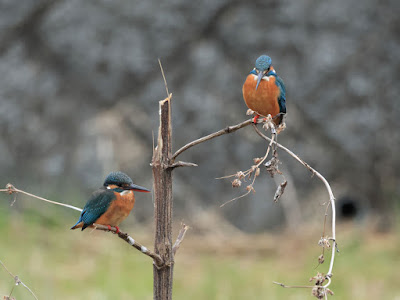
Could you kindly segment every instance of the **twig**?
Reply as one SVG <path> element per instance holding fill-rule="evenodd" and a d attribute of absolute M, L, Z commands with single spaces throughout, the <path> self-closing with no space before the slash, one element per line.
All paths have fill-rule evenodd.
<path fill-rule="evenodd" d="M 126 233 L 120 232 L 119 231 L 118 236 L 119 237 L 127 242 L 135 248 L 153 259 L 157 267 L 161 267 L 166 264 L 164 262 L 160 256 L 156 254 L 151 251 L 146 247 L 137 242 L 130 236 Z M 79 211 L 83 211 L 80 208 L 70 205 L 49 200 L 32 194 L 21 190 L 16 188 L 12 184 L 8 183 L 5 189 L 0 189 L 0 192 L 5 192 L 9 194 L 17 193 L 21 193 L 40 200 L 70 208 Z M 107 226 L 98 224 L 94 224 L 95 228 L 98 230 L 106 231 L 110 231 Z M 112 227 L 111 232 L 116 233 L 116 229 Z"/>
<path fill-rule="evenodd" d="M 21 190 L 14 187 L 12 184 L 8 183 L 6 186 L 6 189 L 0 189 L 0 192 L 7 192 L 8 194 L 19 193 L 24 194 L 31 197 L 50 203 L 66 207 L 79 211 L 81 211 L 83 210 L 79 208 L 71 205 L 66 204 L 53 201 L 37 196 L 27 192 Z"/>
<path fill-rule="evenodd" d="M 245 177 L 246 176 L 251 174 L 252 170 L 252 169 L 257 170 L 257 169 L 266 159 L 268 157 L 271 146 L 274 140 L 275 135 L 274 134 L 269 144 L 266 152 L 264 156 L 258 163 L 248 170 L 244 172 Z M 253 189 L 251 187 L 246 193 L 238 197 L 232 199 L 219 206 L 222 207 L 229 203 L 244 197 L 248 195 Z M 257 176 L 257 172 L 255 172 L 252 182 L 249 186 L 253 187 L 253 185 Z M 221 178 L 225 178 L 234 176 L 236 175 L 232 175 L 223 177 Z"/>
<path fill-rule="evenodd" d="M 153 252 L 146 247 L 142 245 L 139 243 L 128 234 L 120 231 L 117 234 L 117 231 L 115 227 L 111 227 L 111 231 L 107 226 L 99 224 L 93 224 L 95 228 L 95 229 L 103 231 L 109 231 L 114 233 L 118 235 L 118 237 L 122 239 L 132 246 L 136 249 L 140 251 L 144 254 L 152 258 L 154 262 L 155 265 L 159 268 L 163 267 L 165 264 L 161 256 Z"/>
<path fill-rule="evenodd" d="M 24 286 L 32 295 L 36 300 L 38 300 L 37 296 L 36 296 L 30 288 L 21 281 L 17 275 L 14 276 L 8 269 L 2 261 L 0 259 L 0 263 L 3 267 L 15 281 L 15 285 L 19 285 L 20 284 Z M 10 297 L 13 290 L 12 290 L 9 296 Z"/>
<path fill-rule="evenodd" d="M 174 244 L 172 250 L 174 255 L 175 255 L 181 244 L 184 238 L 186 233 L 189 228 L 190 227 L 183 223 L 182 222 L 182 227 Z"/>
<path fill-rule="evenodd" d="M 315 286 L 316 285 L 312 286 L 303 286 L 293 285 L 295 286 L 285 285 L 285 284 L 273 281 L 273 283 L 279 285 L 284 288 L 314 288 Z"/>
<path fill-rule="evenodd" d="M 161 61 L 159 58 L 158 60 L 161 71 L 165 86 L 167 95 L 168 96 L 170 95 L 168 89 L 168 87 L 166 79 L 163 68 L 161 62 Z M 154 150 L 154 147 L 153 148 Z"/>
<path fill-rule="evenodd" d="M 308 169 L 312 174 L 317 176 L 324 184 L 328 192 L 331 206 L 332 208 L 332 235 L 331 239 L 333 242 L 331 259 L 329 269 L 326 275 L 325 275 L 327 279 L 329 279 L 327 284 L 322 287 L 327 288 L 331 282 L 330 278 L 332 277 L 332 271 L 334 263 L 336 247 L 336 219 L 335 198 L 331 188 L 328 182 L 319 172 L 314 169 L 297 155 L 287 148 L 280 144 L 276 142 L 274 142 L 277 146 L 287 152 L 291 156 Z M 256 127 L 254 127 L 255 130 L 260 136 L 268 141 L 273 141 L 265 135 Z"/>
<path fill-rule="evenodd" d="M 197 167 L 198 165 L 194 163 L 179 161 L 177 162 L 176 162 L 170 165 L 169 168 L 173 169 L 179 167 Z"/>
<path fill-rule="evenodd" d="M 265 154 L 263 158 L 259 158 L 255 159 L 255 164 L 249 169 L 243 172 L 241 171 L 235 174 L 217 178 L 218 179 L 234 177 L 239 177 L 232 182 L 232 186 L 237 187 L 241 185 L 240 179 L 246 177 L 250 178 L 252 173 L 254 172 L 253 179 L 250 185 L 246 186 L 247 191 L 246 193 L 238 197 L 232 199 L 222 204 L 220 207 L 222 207 L 231 202 L 246 196 L 252 191 L 255 191 L 253 186 L 256 178 L 260 174 L 259 166 L 265 161 L 268 156 L 272 146 L 273 142 L 276 138 L 276 132 L 275 127 L 272 121 L 272 119 L 269 115 L 264 126 L 267 125 L 267 128 L 271 128 L 272 138 L 268 146 Z M 276 149 L 274 149 L 273 155 L 276 155 Z M 256 128 L 256 124 L 252 123 L 253 127 Z M 283 189 L 282 192 L 283 194 Z"/>
<path fill-rule="evenodd" d="M 236 125 L 230 126 L 227 127 L 216 132 L 203 137 L 193 141 L 185 145 L 178 150 L 173 154 L 171 158 L 171 163 L 172 161 L 173 163 L 177 156 L 178 156 L 183 152 L 192 147 L 196 145 L 214 138 L 222 135 L 234 132 L 242 128 L 251 124 L 252 124 L 253 121 L 254 120 L 250 119 Z"/>

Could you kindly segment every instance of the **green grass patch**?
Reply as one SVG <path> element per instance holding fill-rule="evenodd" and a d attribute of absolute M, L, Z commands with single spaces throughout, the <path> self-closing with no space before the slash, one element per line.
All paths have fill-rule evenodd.
<path fill-rule="evenodd" d="M 14 213 L 10 208 L 2 208 L 0 212 L 0 258 L 14 274 L 18 275 L 42 299 L 152 299 L 152 261 L 110 233 L 70 230 L 70 218 L 66 221 L 59 217 L 56 221 L 42 220 L 40 214 L 26 210 L 23 214 Z M 270 242 L 274 250 L 253 252 L 250 244 L 246 253 L 234 254 L 225 254 L 217 247 L 212 252 L 197 251 L 195 247 L 190 245 L 190 239 L 185 240 L 176 258 L 174 278 L 174 299 L 202 300 L 207 299 L 223 300 L 256 299 L 312 299 L 310 289 L 285 289 L 271 283 L 276 281 L 288 284 L 309 284 L 308 279 L 318 271 L 326 272 L 331 252 L 327 252 L 325 264 L 315 269 L 316 263 L 320 250 L 315 240 L 287 243 L 287 233 L 285 237 L 271 237 Z M 337 255 L 331 289 L 335 292 L 334 299 L 397 299 L 400 295 L 400 276 L 396 269 L 400 266 L 400 239 L 398 234 L 370 235 L 346 227 L 347 234 L 339 243 L 340 251 Z M 6 271 L 0 268 L 0 298 L 10 292 L 13 286 L 13 280 Z M 17 299 L 33 299 L 21 285 L 14 288 L 13 296 Z M 134 236 L 140 240 L 143 236 L 143 231 L 136 228 L 127 228 L 132 234 L 140 231 L 142 235 Z M 151 238 L 145 238 L 143 242 L 151 247 Z M 261 236 L 255 236 L 254 240 L 259 240 Z M 221 245 L 221 249 L 229 245 Z"/>

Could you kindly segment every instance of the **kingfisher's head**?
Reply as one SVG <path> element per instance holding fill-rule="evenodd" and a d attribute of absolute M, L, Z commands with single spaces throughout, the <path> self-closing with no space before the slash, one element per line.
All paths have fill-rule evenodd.
<path fill-rule="evenodd" d="M 125 190 L 132 190 L 142 192 L 149 192 L 151 191 L 143 187 L 137 185 L 133 183 L 132 179 L 129 176 L 122 172 L 118 171 L 114 172 L 111 172 L 106 178 L 103 185 L 105 188 L 116 187 L 121 188 Z"/>
<path fill-rule="evenodd" d="M 270 71 L 271 67 L 272 61 L 270 57 L 266 55 L 262 55 L 256 60 L 255 64 L 255 68 L 250 72 L 258 77 L 257 80 L 256 91 L 263 77 Z"/>

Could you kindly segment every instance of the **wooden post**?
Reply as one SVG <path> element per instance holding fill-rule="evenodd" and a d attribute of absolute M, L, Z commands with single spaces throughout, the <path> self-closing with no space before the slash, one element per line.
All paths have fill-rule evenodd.
<path fill-rule="evenodd" d="M 153 269 L 154 287 L 153 292 L 154 300 L 172 300 L 173 268 L 174 261 L 172 249 L 172 211 L 173 207 L 172 194 L 172 168 L 170 168 L 170 160 L 172 153 L 171 134 L 171 105 L 170 105 L 172 93 L 167 98 L 159 102 L 160 123 L 156 149 L 153 150 L 152 166 L 154 182 L 154 198 L 155 204 L 154 208 L 155 218 L 155 253 L 160 255 L 164 261 L 166 265 L 159 269 L 154 264 Z"/>

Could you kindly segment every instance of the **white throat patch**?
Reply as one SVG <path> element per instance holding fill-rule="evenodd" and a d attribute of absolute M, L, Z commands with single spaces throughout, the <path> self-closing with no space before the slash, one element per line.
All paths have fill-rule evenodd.
<path fill-rule="evenodd" d="M 264 80 L 269 81 L 269 76 L 265 76 L 261 79 Z M 258 79 L 258 76 L 253 74 L 252 74 L 255 81 L 259 80 Z"/>

